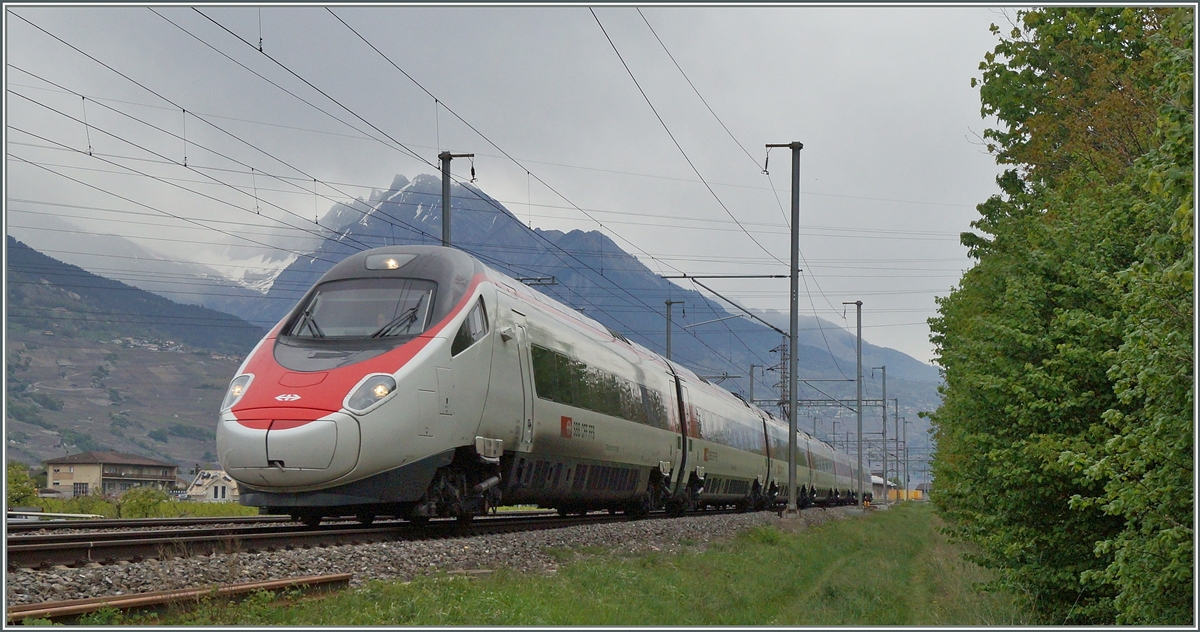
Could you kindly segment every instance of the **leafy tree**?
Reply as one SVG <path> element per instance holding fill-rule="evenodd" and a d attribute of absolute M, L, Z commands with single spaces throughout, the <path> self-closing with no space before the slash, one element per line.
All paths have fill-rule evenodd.
<path fill-rule="evenodd" d="M 9 461 L 6 470 L 6 501 L 8 507 L 29 505 L 38 499 L 36 485 L 31 477 L 27 466 L 17 461 Z"/>
<path fill-rule="evenodd" d="M 1085 577 L 1117 587 L 1118 622 L 1136 624 L 1180 624 L 1194 621 L 1192 563 L 1194 555 L 1193 367 L 1194 280 L 1193 103 L 1193 16 L 1181 12 L 1172 16 L 1152 41 L 1162 79 L 1156 139 L 1160 144 L 1140 160 L 1135 177 L 1147 196 L 1134 211 L 1156 227 L 1137 249 L 1137 262 L 1117 275 L 1125 319 L 1123 340 L 1109 374 L 1123 407 L 1107 411 L 1104 418 L 1113 435 L 1091 454 L 1064 454 L 1063 460 L 1086 465 L 1086 477 L 1106 484 L 1099 497 L 1073 499 L 1080 507 L 1098 503 L 1105 512 L 1126 518 L 1126 526 L 1118 535 L 1098 542 L 1097 551 L 1114 556 L 1108 567 Z"/>
<path fill-rule="evenodd" d="M 1048 623 L 1190 623 L 1192 550 L 1191 335 L 1192 11 L 1187 9 L 1061 7 L 1018 13 L 1019 23 L 981 63 L 983 114 L 997 117 L 1001 126 L 984 132 L 999 163 L 1014 166 L 998 179 L 1003 193 L 978 206 L 981 216 L 962 240 L 978 263 L 949 296 L 939 300 L 939 316 L 930 323 L 945 379 L 942 407 L 931 416 L 937 442 L 935 500 L 955 535 L 978 545 L 977 561 L 1000 571 L 998 585 L 1026 594 Z"/>

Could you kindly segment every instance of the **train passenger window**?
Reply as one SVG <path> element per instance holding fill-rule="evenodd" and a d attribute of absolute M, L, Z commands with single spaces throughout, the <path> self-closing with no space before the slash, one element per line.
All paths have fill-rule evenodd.
<path fill-rule="evenodd" d="M 452 344 L 451 355 L 456 356 L 486 335 L 488 330 L 486 311 L 481 297 L 476 305 L 467 316 L 459 330 Z"/>
<path fill-rule="evenodd" d="M 535 389 L 539 398 L 593 411 L 634 422 L 666 429 L 668 422 L 664 396 L 659 392 L 622 377 L 537 345 L 531 345 Z"/>

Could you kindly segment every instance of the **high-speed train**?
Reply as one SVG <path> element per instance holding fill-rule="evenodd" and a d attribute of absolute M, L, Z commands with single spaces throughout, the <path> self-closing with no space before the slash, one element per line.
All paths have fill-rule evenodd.
<path fill-rule="evenodd" d="M 354 254 L 331 268 L 249 354 L 226 390 L 217 431 L 218 456 L 225 471 L 239 482 L 241 503 L 315 524 L 324 517 L 353 515 L 366 524 L 383 515 L 419 521 L 450 516 L 467 520 L 501 504 L 534 504 L 567 514 L 597 509 L 642 514 L 661 507 L 676 513 L 717 505 L 762 509 L 787 500 L 787 424 L 573 309 L 487 267 L 463 251 L 435 246 L 394 246 Z M 798 504 L 854 502 L 860 474 L 848 456 L 800 431 L 797 435 Z"/>

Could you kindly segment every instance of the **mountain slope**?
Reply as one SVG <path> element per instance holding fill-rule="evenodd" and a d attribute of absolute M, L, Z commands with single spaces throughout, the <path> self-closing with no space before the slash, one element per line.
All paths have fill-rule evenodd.
<path fill-rule="evenodd" d="M 132 337 L 142 339 L 158 338 L 181 342 L 194 348 L 233 353 L 246 353 L 265 334 L 265 330 L 232 315 L 199 306 L 180 304 L 120 282 L 102 277 L 44 255 L 7 235 L 6 270 L 7 323 L 16 330 L 50 331 L 60 335 L 102 339 Z"/>
<path fill-rule="evenodd" d="M 9 226 L 9 234 L 35 250 L 108 279 L 112 279 L 164 297 L 177 303 L 199 305 L 233 314 L 260 301 L 273 275 L 267 277 L 263 271 L 279 267 L 279 252 L 259 255 L 244 263 L 250 266 L 233 265 L 226 268 L 227 274 L 200 263 L 172 259 L 119 235 L 96 233 L 53 215 L 35 215 L 22 213 Z M 172 247 L 174 242 L 162 242 Z M 262 266 L 253 266 L 256 260 Z"/>
<path fill-rule="evenodd" d="M 226 387 L 242 358 L 266 331 L 231 315 L 192 305 L 182 305 L 119 282 L 100 277 L 47 256 L 8 236 L 6 242 L 6 452 L 9 458 L 32 464 L 68 453 L 107 448 L 172 461 L 185 466 L 216 460 L 213 421 Z"/>

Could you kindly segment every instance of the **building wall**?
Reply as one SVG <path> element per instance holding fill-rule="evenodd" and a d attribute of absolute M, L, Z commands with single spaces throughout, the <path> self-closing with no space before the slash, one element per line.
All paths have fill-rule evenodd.
<path fill-rule="evenodd" d="M 79 464 L 67 465 L 50 465 L 48 473 L 48 487 L 58 491 L 67 497 L 73 497 L 101 493 L 101 472 L 102 466 L 98 464 Z"/>
<path fill-rule="evenodd" d="M 189 499 L 199 502 L 236 502 L 239 497 L 238 484 L 221 470 L 210 470 L 201 474 L 189 489 L 187 495 Z"/>
<path fill-rule="evenodd" d="M 119 496 L 131 489 L 142 486 L 150 486 L 165 490 L 173 487 L 177 468 L 173 467 L 113 464 L 54 464 L 48 466 L 47 477 L 48 487 L 58 491 L 67 497 L 74 497 L 94 494 L 98 495 Z"/>

